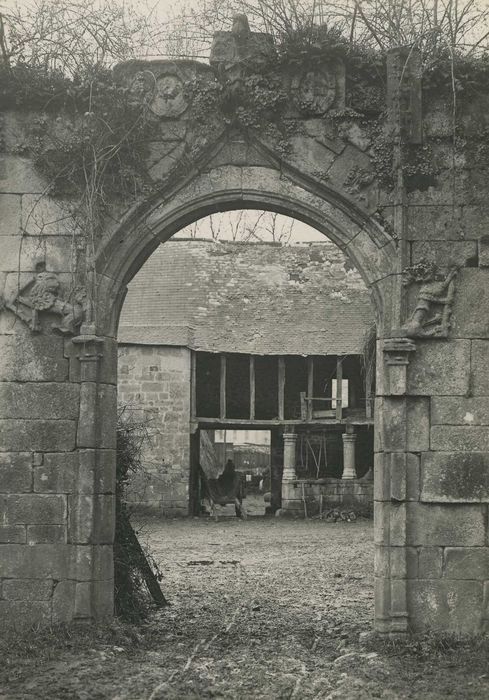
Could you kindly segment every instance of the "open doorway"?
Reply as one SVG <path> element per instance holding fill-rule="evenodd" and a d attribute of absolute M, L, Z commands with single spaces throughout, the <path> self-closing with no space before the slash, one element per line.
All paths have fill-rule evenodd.
<path fill-rule="evenodd" d="M 190 496 L 193 500 L 191 506 L 193 513 L 207 513 L 202 486 L 201 470 L 206 480 L 218 479 L 224 472 L 230 461 L 241 481 L 244 505 L 248 517 L 263 516 L 270 508 L 271 475 L 270 471 L 271 461 L 271 431 L 256 429 L 213 429 L 199 428 L 198 437 L 192 444 L 199 448 L 199 454 L 191 458 L 191 468 L 198 471 L 190 477 L 195 486 L 195 492 Z M 235 515 L 231 503 L 222 507 L 222 514 Z"/>
<path fill-rule="evenodd" d="M 276 513 L 283 505 L 284 434 L 296 433 L 293 462 L 296 485 L 291 503 L 297 514 L 316 512 L 321 502 L 341 505 L 346 495 L 351 500 L 359 496 L 366 511 L 372 498 L 373 434 L 373 373 L 363 354 L 365 339 L 374 322 L 367 288 L 344 254 L 318 231 L 291 218 L 262 211 L 240 210 L 199 220 L 158 248 L 131 282 L 119 323 L 119 402 L 145 415 L 150 423 L 151 445 L 147 448 L 144 479 L 130 488 L 130 497 L 139 506 L 164 516 L 199 515 L 203 512 L 199 470 L 214 472 L 230 458 L 243 476 L 252 514 Z M 268 476 L 245 469 L 252 461 L 268 466 Z M 245 454 L 246 432 L 261 436 Z M 345 473 L 345 454 L 350 455 L 346 482 L 338 485 Z M 355 483 L 365 478 L 371 485 Z"/>

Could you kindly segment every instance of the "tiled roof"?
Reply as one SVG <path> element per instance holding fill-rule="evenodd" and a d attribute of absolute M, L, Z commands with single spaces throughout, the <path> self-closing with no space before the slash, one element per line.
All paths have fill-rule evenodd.
<path fill-rule="evenodd" d="M 130 283 L 119 324 L 119 342 L 158 345 L 186 345 L 194 349 L 212 352 L 236 352 L 260 354 L 352 354 L 361 352 L 363 337 L 374 316 L 367 291 L 360 277 L 337 247 L 330 242 L 284 246 L 268 244 L 172 240 L 160 246 Z"/>

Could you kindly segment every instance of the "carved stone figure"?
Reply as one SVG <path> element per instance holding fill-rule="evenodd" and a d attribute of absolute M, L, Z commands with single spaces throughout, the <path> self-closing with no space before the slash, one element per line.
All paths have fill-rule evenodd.
<path fill-rule="evenodd" d="M 64 300 L 60 297 L 61 287 L 58 277 L 54 272 L 47 271 L 44 262 L 36 264 L 36 272 L 29 282 L 20 288 L 15 296 L 9 299 L 0 299 L 0 308 L 7 308 L 28 325 L 33 332 L 39 332 L 41 328 L 39 316 L 43 312 L 49 312 L 60 317 L 59 323 L 52 325 L 52 329 L 65 334 L 74 334 L 86 316 L 87 300 L 87 293 L 82 287 L 75 288 L 69 300 Z"/>
<path fill-rule="evenodd" d="M 402 271 L 405 276 L 404 287 L 417 282 L 421 285 L 417 294 L 414 310 L 402 329 L 406 336 L 411 338 L 422 337 L 438 337 L 447 338 L 450 325 L 450 320 L 455 292 L 455 280 L 458 270 L 457 268 L 451 268 L 444 276 L 439 272 L 434 262 L 421 261 L 421 262 Z"/>

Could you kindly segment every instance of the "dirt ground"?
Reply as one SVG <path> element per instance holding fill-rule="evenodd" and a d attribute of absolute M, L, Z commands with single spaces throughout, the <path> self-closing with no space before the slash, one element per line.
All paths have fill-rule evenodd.
<path fill-rule="evenodd" d="M 373 609 L 373 564 L 372 523 L 363 519 L 350 524 L 251 517 L 245 523 L 233 517 L 222 517 L 218 523 L 205 519 L 144 521 L 142 540 L 149 541 L 165 575 L 161 586 L 172 605 L 154 613 L 142 628 L 114 623 L 83 630 L 54 630 L 49 634 L 0 646 L 0 699 L 48 698 L 53 699 L 170 700 L 206 698 L 301 699 L 440 698 L 489 698 L 488 640 L 443 640 L 430 636 L 402 642 L 359 641 L 359 634 L 371 628 Z"/>

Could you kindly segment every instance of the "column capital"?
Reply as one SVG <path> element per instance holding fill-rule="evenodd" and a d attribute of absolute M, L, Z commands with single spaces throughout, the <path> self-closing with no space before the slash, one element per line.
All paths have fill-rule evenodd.
<path fill-rule="evenodd" d="M 385 375 L 385 395 L 401 396 L 407 394 L 407 369 L 410 359 L 410 354 L 416 350 L 416 344 L 412 339 L 399 336 L 385 339 L 383 345 L 383 350 L 385 357 L 386 370 Z"/>
<path fill-rule="evenodd" d="M 87 381 L 96 382 L 99 362 L 103 355 L 102 349 L 105 338 L 90 334 L 81 334 L 71 339 L 73 343 L 78 349 L 77 357 L 81 365 L 81 381 Z"/>
<path fill-rule="evenodd" d="M 411 338 L 403 337 L 392 337 L 384 339 L 383 346 L 383 350 L 386 355 L 386 362 L 390 365 L 409 364 L 409 353 L 416 351 L 416 344 Z"/>

